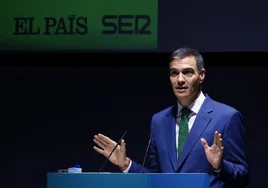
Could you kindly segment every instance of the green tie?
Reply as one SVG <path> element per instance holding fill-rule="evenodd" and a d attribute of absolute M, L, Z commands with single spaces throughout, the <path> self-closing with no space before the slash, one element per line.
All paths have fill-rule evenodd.
<path fill-rule="evenodd" d="M 179 123 L 179 132 L 178 149 L 178 160 L 179 158 L 181 153 L 183 149 L 184 144 L 188 135 L 189 130 L 188 129 L 188 118 L 192 111 L 186 107 L 181 110 L 181 119 Z"/>

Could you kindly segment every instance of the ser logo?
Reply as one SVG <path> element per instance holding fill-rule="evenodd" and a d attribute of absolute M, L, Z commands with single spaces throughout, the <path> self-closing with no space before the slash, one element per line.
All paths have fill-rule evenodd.
<path fill-rule="evenodd" d="M 105 28 L 106 29 L 102 30 L 102 34 L 107 35 L 120 34 L 139 35 L 149 35 L 152 33 L 149 29 L 150 23 L 151 25 L 151 20 L 150 16 L 146 15 L 104 15 L 102 19 L 102 23 Z"/>

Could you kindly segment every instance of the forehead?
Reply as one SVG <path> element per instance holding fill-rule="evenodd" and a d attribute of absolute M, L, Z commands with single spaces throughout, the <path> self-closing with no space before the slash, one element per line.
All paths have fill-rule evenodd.
<path fill-rule="evenodd" d="M 170 64 L 170 69 L 175 68 L 173 69 L 177 69 L 190 68 L 197 69 L 197 66 L 196 62 L 195 57 L 191 56 L 190 57 L 186 57 L 182 59 L 174 59 Z"/>

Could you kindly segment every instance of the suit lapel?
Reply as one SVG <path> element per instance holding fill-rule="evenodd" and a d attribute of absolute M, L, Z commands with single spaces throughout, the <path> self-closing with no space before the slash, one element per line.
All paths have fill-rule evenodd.
<path fill-rule="evenodd" d="M 172 166 L 174 170 L 174 172 L 176 171 L 178 167 L 178 163 L 176 145 L 176 121 L 175 116 L 177 109 L 177 105 L 175 105 L 171 108 L 171 112 L 166 116 L 165 125 L 166 123 L 165 129 L 165 133 L 167 148 L 170 160 L 172 164 Z"/>
<path fill-rule="evenodd" d="M 211 104 L 212 100 L 207 96 L 197 115 L 191 130 L 186 140 L 183 151 L 182 152 L 180 158 L 178 162 L 178 168 L 176 169 L 179 169 L 191 151 L 196 143 L 201 139 L 200 137 L 208 125 L 211 120 L 211 118 L 209 115 L 209 114 L 212 110 L 212 108 Z"/>

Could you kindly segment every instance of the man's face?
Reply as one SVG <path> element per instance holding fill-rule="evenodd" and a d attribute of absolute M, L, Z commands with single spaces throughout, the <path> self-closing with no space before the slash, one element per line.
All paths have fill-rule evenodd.
<path fill-rule="evenodd" d="M 181 59 L 177 59 L 173 60 L 170 64 L 170 79 L 173 90 L 174 93 L 178 100 L 183 106 L 187 106 L 195 100 L 198 96 L 201 90 L 201 85 L 204 80 L 205 76 L 205 69 L 204 69 L 199 73 L 196 62 L 195 58 L 192 56 Z"/>

